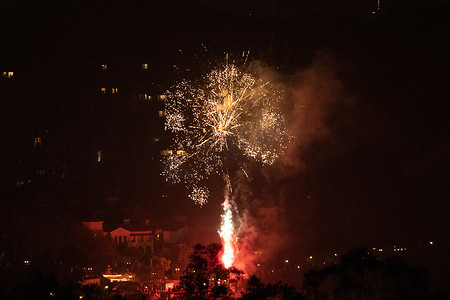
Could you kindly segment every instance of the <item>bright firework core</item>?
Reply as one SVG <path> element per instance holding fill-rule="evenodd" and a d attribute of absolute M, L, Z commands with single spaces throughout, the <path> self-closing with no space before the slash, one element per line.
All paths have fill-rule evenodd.
<path fill-rule="evenodd" d="M 219 231 L 219 234 L 221 238 L 223 243 L 224 251 L 222 255 L 222 261 L 226 269 L 227 268 L 231 267 L 234 260 L 235 255 L 234 242 L 233 243 L 234 237 L 234 230 L 232 209 L 231 204 L 227 196 L 223 204 L 223 213 L 221 217 L 222 218 L 221 223 L 221 227 Z"/>

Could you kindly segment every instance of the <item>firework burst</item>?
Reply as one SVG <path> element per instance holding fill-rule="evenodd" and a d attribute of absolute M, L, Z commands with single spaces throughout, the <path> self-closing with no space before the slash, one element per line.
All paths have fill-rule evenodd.
<path fill-rule="evenodd" d="M 193 191 L 190 196 L 197 204 L 202 205 L 207 202 L 209 192 L 207 188 L 200 184 L 214 174 L 224 175 L 228 173 L 226 161 L 227 157 L 239 161 L 250 159 L 258 161 L 264 164 L 273 164 L 275 160 L 283 150 L 286 144 L 288 136 L 284 128 L 284 119 L 277 109 L 283 93 L 275 88 L 272 84 L 261 79 L 256 72 L 250 72 L 244 67 L 240 68 L 235 64 L 227 61 L 205 75 L 194 81 L 183 80 L 167 92 L 166 105 L 166 118 L 165 129 L 172 132 L 174 136 L 172 148 L 176 154 L 164 158 L 166 167 L 162 174 L 169 180 L 176 183 L 182 182 Z"/>

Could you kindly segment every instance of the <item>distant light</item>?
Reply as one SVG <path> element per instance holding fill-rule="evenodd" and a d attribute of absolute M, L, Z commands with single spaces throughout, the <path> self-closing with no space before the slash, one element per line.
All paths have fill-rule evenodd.
<path fill-rule="evenodd" d="M 300 266 L 297 266 L 297 269 L 300 269 Z"/>
<path fill-rule="evenodd" d="M 289 263 L 289 260 L 287 259 L 286 258 L 285 263 Z"/>
<path fill-rule="evenodd" d="M 6 71 L 8 72 L 3 72 L 3 77 L 10 78 L 14 77 L 14 72 L 10 71 Z"/>
<path fill-rule="evenodd" d="M 430 240 L 429 245 L 434 245 L 434 243 L 435 242 L 431 241 Z"/>
<path fill-rule="evenodd" d="M 102 151 L 101 150 L 97 150 L 97 162 L 101 162 L 102 156 Z"/>
<path fill-rule="evenodd" d="M 309 259 L 313 259 L 313 256 L 309 256 Z"/>
<path fill-rule="evenodd" d="M 338 255 L 339 254 L 335 253 L 334 256 L 337 257 Z"/>
<path fill-rule="evenodd" d="M 381 252 L 383 252 L 383 249 L 380 248 L 378 251 Z"/>
<path fill-rule="evenodd" d="M 106 284 L 105 289 L 108 289 L 110 287 L 107 285 Z"/>

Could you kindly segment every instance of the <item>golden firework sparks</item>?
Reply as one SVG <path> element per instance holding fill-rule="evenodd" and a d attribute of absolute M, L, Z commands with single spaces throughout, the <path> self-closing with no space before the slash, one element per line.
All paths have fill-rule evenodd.
<path fill-rule="evenodd" d="M 162 174 L 171 182 L 182 182 L 192 188 L 191 198 L 198 204 L 203 205 L 207 202 L 208 193 L 206 187 L 199 187 L 199 183 L 206 179 L 213 174 L 221 175 L 227 173 L 224 161 L 225 156 L 236 157 L 241 155 L 265 164 L 273 164 L 285 147 L 288 137 L 284 127 L 284 119 L 277 109 L 282 96 L 282 91 L 275 89 L 271 83 L 263 81 L 258 75 L 239 67 L 235 64 L 226 62 L 195 81 L 183 80 L 167 92 L 166 105 L 166 118 L 165 129 L 172 132 L 174 136 L 172 147 L 178 155 L 172 155 L 164 158 L 166 167 Z"/>

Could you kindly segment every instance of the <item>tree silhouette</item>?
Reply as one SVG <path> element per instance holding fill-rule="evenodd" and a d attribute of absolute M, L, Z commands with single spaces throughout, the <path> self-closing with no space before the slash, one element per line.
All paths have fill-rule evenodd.
<path fill-rule="evenodd" d="M 430 294 L 428 286 L 428 279 L 427 272 L 421 268 L 412 268 L 405 264 L 398 258 L 394 258 L 383 262 L 376 259 L 373 254 L 366 249 L 356 249 L 342 256 L 337 264 L 332 265 L 318 271 L 314 270 L 307 272 L 304 277 L 303 289 L 305 290 L 307 299 L 315 300 L 336 299 L 354 300 L 371 299 L 390 299 L 395 300 L 408 299 L 430 299 Z"/>
<path fill-rule="evenodd" d="M 220 256 L 222 252 L 222 246 L 214 243 L 206 247 L 199 244 L 195 245 L 193 253 L 189 256 L 189 262 L 186 269 L 186 275 L 182 277 L 180 286 L 183 299 L 230 299 L 234 293 L 232 288 L 233 284 L 232 281 L 239 281 L 243 272 L 233 268 L 226 269 L 220 260 Z"/>

